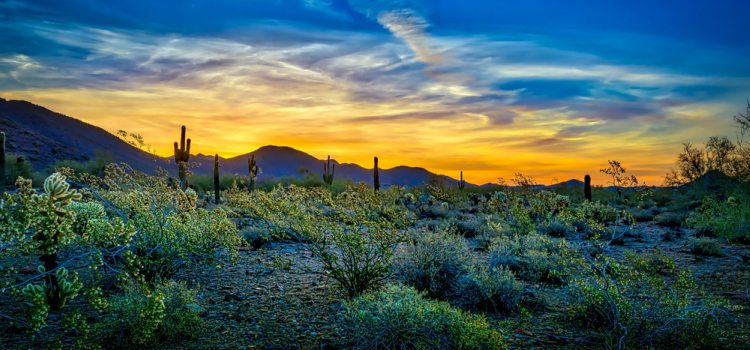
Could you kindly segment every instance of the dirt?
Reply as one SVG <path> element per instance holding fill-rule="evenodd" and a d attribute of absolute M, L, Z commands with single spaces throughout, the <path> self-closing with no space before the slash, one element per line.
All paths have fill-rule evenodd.
<path fill-rule="evenodd" d="M 194 338 L 165 345 L 173 349 L 310 349 L 335 348 L 336 339 L 345 338 L 345 330 L 340 328 L 342 311 L 342 296 L 304 245 L 299 243 L 273 242 L 258 250 L 243 248 L 235 261 L 225 261 L 224 264 L 184 270 L 176 278 L 199 290 L 198 299 L 203 308 L 201 314 L 206 327 Z M 627 250 L 639 253 L 658 251 L 674 258 L 676 266 L 691 269 L 700 285 L 713 294 L 722 296 L 743 307 L 738 310 L 747 315 L 750 304 L 750 264 L 742 258 L 750 255 L 750 246 L 721 243 L 725 255 L 718 257 L 700 257 L 689 253 L 688 243 L 694 232 L 679 228 L 665 228 L 652 223 L 638 223 L 626 237 L 623 245 L 611 245 L 604 253 L 621 260 Z M 533 285 L 537 297 L 547 306 L 541 306 L 530 315 L 490 316 L 490 321 L 499 327 L 510 328 L 507 336 L 514 348 L 576 347 L 586 342 L 562 326 L 558 316 L 563 312 L 559 287 Z M 1 348 L 8 344 L 22 345 L 27 342 L 26 336 L 7 327 L 4 322 L 0 322 Z M 665 235 L 677 237 L 666 241 Z"/>

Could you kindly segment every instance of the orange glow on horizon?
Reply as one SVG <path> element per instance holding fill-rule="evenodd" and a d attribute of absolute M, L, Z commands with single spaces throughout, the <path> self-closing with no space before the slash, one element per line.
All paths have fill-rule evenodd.
<path fill-rule="evenodd" d="M 457 115 L 450 118 L 421 120 L 418 124 L 411 120 L 382 120 L 359 122 L 357 115 L 385 115 L 409 112 L 409 107 L 397 105 L 347 104 L 305 108 L 278 107 L 250 101 L 246 104 L 228 105 L 217 99 L 193 98 L 192 92 L 168 92 L 163 95 L 152 91 L 115 91 L 77 89 L 61 90 L 18 91 L 2 94 L 5 99 L 23 99 L 101 127 L 112 133 L 121 129 L 140 134 L 159 156 L 171 156 L 173 143 L 179 136 L 179 126 L 185 124 L 192 143 L 192 153 L 218 154 L 226 158 L 247 153 L 265 145 L 290 146 L 323 160 L 328 154 L 341 163 L 355 163 L 367 168 L 372 167 L 372 155 L 378 155 L 382 169 L 402 165 L 420 167 L 456 178 L 462 169 L 467 181 L 478 184 L 512 179 L 517 172 L 532 176 L 540 183 L 545 184 L 572 179 L 582 179 L 585 174 L 591 174 L 594 184 L 604 185 L 608 179 L 598 172 L 611 159 L 620 160 L 629 172 L 651 185 L 662 185 L 664 175 L 673 164 L 682 141 L 692 139 L 664 140 L 658 136 L 645 136 L 636 131 L 609 135 L 589 135 L 550 145 L 535 142 L 553 137 L 559 121 L 543 112 L 517 110 L 518 116 L 513 124 L 494 126 L 478 115 Z M 691 129 L 700 141 L 701 126 L 711 121 L 695 114 L 685 116 L 693 119 L 696 125 Z M 580 124 L 591 123 L 581 119 Z M 569 117 L 564 123 L 571 124 Z"/>

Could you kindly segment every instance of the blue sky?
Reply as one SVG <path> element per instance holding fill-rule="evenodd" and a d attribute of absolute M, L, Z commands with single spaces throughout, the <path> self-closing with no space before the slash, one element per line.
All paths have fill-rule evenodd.
<path fill-rule="evenodd" d="M 237 155 L 267 143 L 292 145 L 322 157 L 332 152 L 344 161 L 365 162 L 376 152 L 387 165 L 407 164 L 424 166 L 446 173 L 467 169 L 484 181 L 522 171 L 546 180 L 594 170 L 614 157 L 649 179 L 661 177 L 672 162 L 681 142 L 700 141 L 713 134 L 732 134 L 731 118 L 750 97 L 750 37 L 747 27 L 750 1 L 369 1 L 365 0 L 149 1 L 0 1 L 0 96 L 33 101 L 111 130 L 124 129 L 142 133 L 156 150 L 167 155 L 172 140 L 163 136 L 183 122 L 196 132 L 198 152 Z"/>

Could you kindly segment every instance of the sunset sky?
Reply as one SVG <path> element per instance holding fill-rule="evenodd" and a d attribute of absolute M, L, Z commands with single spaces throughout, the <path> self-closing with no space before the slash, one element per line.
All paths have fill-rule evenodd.
<path fill-rule="evenodd" d="M 543 183 L 591 174 L 597 184 L 605 180 L 598 172 L 611 159 L 620 160 L 626 168 L 651 184 L 659 184 L 685 141 L 702 142 L 709 136 L 735 134 L 731 117 L 743 109 L 750 94 L 750 1 L 558 1 L 395 0 L 119 1 L 73 0 L 38 1 L 0 0 L 0 98 L 27 100 L 114 132 L 121 129 L 142 134 L 160 155 L 170 155 L 181 124 L 187 125 L 195 153 L 235 156 L 268 144 L 292 146 L 322 159 L 329 154 L 341 162 L 354 162 L 371 168 L 372 155 L 379 155 L 381 167 L 401 165 L 419 166 L 455 177 L 461 169 L 469 182 L 484 183 L 522 171 Z"/>

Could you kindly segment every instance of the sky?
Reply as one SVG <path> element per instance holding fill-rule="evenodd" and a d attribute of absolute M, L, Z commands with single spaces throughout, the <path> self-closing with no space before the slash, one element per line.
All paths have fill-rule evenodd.
<path fill-rule="evenodd" d="M 27 100 L 114 132 L 121 129 L 141 134 L 160 156 L 170 155 L 181 125 L 186 124 L 194 153 L 236 156 L 269 144 L 291 146 L 322 159 L 329 155 L 339 161 L 371 167 L 372 157 L 378 155 L 383 168 L 409 164 L 456 177 L 462 169 L 468 182 L 483 183 L 512 178 L 518 171 L 545 183 L 592 175 L 595 184 L 606 182 L 599 170 L 614 158 L 648 184 L 660 184 L 684 142 L 701 142 L 713 135 L 734 135 L 732 116 L 743 109 L 750 94 L 750 34 L 747 30 L 750 1 L 659 1 L 529 0 L 525 1 L 431 0 L 182 0 L 178 1 L 0 0 L 0 98 Z"/>

